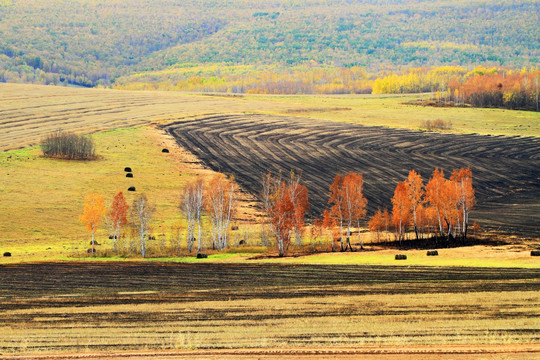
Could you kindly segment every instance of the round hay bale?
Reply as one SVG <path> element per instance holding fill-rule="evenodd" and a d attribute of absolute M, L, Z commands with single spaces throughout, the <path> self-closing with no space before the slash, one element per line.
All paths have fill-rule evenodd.
<path fill-rule="evenodd" d="M 127 173 L 126 176 L 126 178 L 133 178 L 133 173 Z"/>
<path fill-rule="evenodd" d="M 4 252 L 3 255 L 5 257 L 10 257 L 13 255 L 9 252 Z"/>
<path fill-rule="evenodd" d="M 162 153 L 169 153 L 169 149 L 165 148 L 163 148 L 162 151 Z"/>
<path fill-rule="evenodd" d="M 199 259 L 207 258 L 208 256 L 207 254 L 199 253 L 198 253 L 196 257 Z"/>
<path fill-rule="evenodd" d="M 92 248 L 89 248 L 87 251 L 87 253 L 92 254 L 96 252 L 96 249 Z"/>
<path fill-rule="evenodd" d="M 245 245 L 246 245 L 246 241 L 244 240 L 240 240 L 239 243 L 240 246 Z"/>
<path fill-rule="evenodd" d="M 94 245 L 102 245 L 100 244 L 96 241 L 94 241 Z M 92 243 L 90 240 L 90 245 L 92 245 Z"/>
<path fill-rule="evenodd" d="M 129 167 L 125 167 L 124 170 L 126 172 L 132 172 L 132 169 Z"/>
<path fill-rule="evenodd" d="M 427 251 L 427 256 L 438 256 L 438 251 L 436 250 L 430 250 L 432 251 Z"/>
<path fill-rule="evenodd" d="M 132 186 L 128 188 L 128 191 L 136 191 L 136 188 L 133 186 Z"/>
<path fill-rule="evenodd" d="M 233 231 L 235 231 L 239 229 L 239 227 L 237 226 L 232 226 L 231 229 Z"/>
<path fill-rule="evenodd" d="M 408 257 L 404 254 L 396 254 L 395 256 L 395 260 L 406 260 L 407 258 Z"/>
<path fill-rule="evenodd" d="M 532 250 L 531 252 L 531 256 L 540 256 L 540 250 Z"/>

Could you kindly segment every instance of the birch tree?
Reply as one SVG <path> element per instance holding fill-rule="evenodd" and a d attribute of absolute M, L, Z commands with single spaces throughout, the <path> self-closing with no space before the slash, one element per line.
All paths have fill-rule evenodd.
<path fill-rule="evenodd" d="M 237 203 L 237 186 L 233 179 L 228 179 L 222 174 L 215 174 L 210 180 L 207 186 L 206 195 L 206 209 L 210 215 L 212 224 L 213 246 L 218 250 L 225 249 L 228 245 L 227 237 L 229 227 L 232 219 L 236 211 Z"/>
<path fill-rule="evenodd" d="M 84 202 L 84 206 L 83 213 L 79 215 L 79 220 L 86 225 L 87 230 L 91 231 L 91 243 L 93 250 L 95 246 L 95 233 L 98 227 L 107 211 L 104 205 L 104 201 L 103 197 L 99 194 L 95 193 L 91 193 L 85 197 Z"/>
<path fill-rule="evenodd" d="M 129 207 L 121 191 L 116 194 L 111 205 L 111 209 L 108 214 L 109 221 L 112 227 L 113 231 L 113 249 L 116 253 L 117 249 L 117 244 L 120 238 L 121 234 L 121 230 L 127 223 L 127 212 Z"/>
<path fill-rule="evenodd" d="M 152 217 L 155 212 L 155 206 L 150 204 L 145 194 L 139 194 L 132 204 L 130 213 L 132 220 L 134 226 L 139 234 L 140 240 L 140 249 L 142 257 L 146 257 L 147 251 L 146 243 L 148 236 L 149 227 Z"/>
<path fill-rule="evenodd" d="M 426 195 L 426 200 L 434 210 L 435 208 L 436 215 L 439 231 L 440 236 L 444 236 L 443 220 L 444 194 L 444 188 L 445 182 L 444 175 L 443 171 L 436 168 L 434 171 L 432 176 L 426 185 L 425 189 Z"/>
<path fill-rule="evenodd" d="M 197 179 L 187 184 L 183 190 L 180 201 L 180 205 L 179 208 L 186 218 L 188 223 L 187 232 L 187 244 L 188 252 L 191 254 L 194 240 L 194 233 L 195 225 L 197 221 L 197 183 L 201 179 Z"/>
<path fill-rule="evenodd" d="M 396 231 L 396 235 L 401 245 L 401 242 L 404 238 L 405 230 L 409 223 L 409 213 L 410 206 L 409 199 L 407 193 L 407 187 L 405 182 L 400 182 L 396 187 L 393 198 L 391 200 L 393 206 L 392 209 L 392 221 L 395 227 Z"/>
<path fill-rule="evenodd" d="M 291 199 L 294 209 L 295 214 L 294 229 L 295 237 L 297 245 L 300 246 L 301 244 L 302 230 L 304 227 L 304 220 L 305 214 L 309 208 L 308 193 L 307 189 L 304 185 L 300 184 L 300 175 L 297 175 L 292 172 L 291 173 L 288 186 L 290 191 Z"/>
<path fill-rule="evenodd" d="M 263 179 L 262 189 L 263 205 L 264 210 L 269 220 L 271 232 L 275 235 L 279 256 L 284 256 L 289 246 L 293 232 L 302 231 L 305 211 L 308 207 L 307 202 L 307 188 L 303 185 L 296 181 L 297 178 L 292 177 L 289 183 L 283 180 L 279 177 L 274 178 L 268 173 Z"/>
<path fill-rule="evenodd" d="M 419 237 L 418 231 L 419 215 L 419 208 L 423 206 L 423 199 L 424 195 L 423 182 L 421 177 L 415 170 L 411 170 L 405 183 L 407 190 L 407 195 L 409 200 L 412 216 L 416 238 L 418 241 Z"/>
<path fill-rule="evenodd" d="M 363 195 L 363 176 L 359 173 L 351 172 L 343 177 L 339 174 L 335 177 L 334 181 L 330 188 L 330 198 L 329 202 L 333 205 L 331 209 L 331 213 L 340 226 L 341 240 L 341 250 L 345 251 L 348 249 L 353 250 L 350 240 L 352 226 L 356 224 L 358 231 L 358 241 L 363 249 L 360 234 L 360 221 L 366 216 L 366 210 L 367 200 Z M 343 224 L 345 223 L 347 227 L 346 234 L 347 245 L 343 247 Z"/>
<path fill-rule="evenodd" d="M 472 183 L 472 171 L 468 168 L 464 168 L 456 170 L 452 173 L 451 179 L 454 183 L 456 188 L 456 204 L 458 208 L 458 211 L 461 215 L 461 231 L 462 239 L 465 240 L 467 235 L 468 221 L 470 212 L 475 204 L 475 192 Z"/>

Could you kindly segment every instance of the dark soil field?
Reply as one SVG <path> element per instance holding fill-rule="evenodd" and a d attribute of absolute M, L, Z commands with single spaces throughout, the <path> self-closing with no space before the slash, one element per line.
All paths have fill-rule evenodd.
<path fill-rule="evenodd" d="M 321 351 L 326 347 L 370 345 L 381 346 L 451 344 L 532 344 L 540 341 L 539 320 L 540 269 L 399 267 L 383 266 L 321 266 L 254 264 L 216 264 L 206 263 L 188 264 L 133 262 L 69 262 L 8 265 L 0 266 L 0 353 L 113 351 L 140 350 L 319 347 Z"/>
<path fill-rule="evenodd" d="M 241 115 L 237 116 L 216 116 L 177 122 L 169 125 L 164 128 L 177 139 L 178 143 L 200 158 L 206 165 L 217 171 L 233 174 L 239 183 L 252 194 L 259 194 L 261 177 L 268 172 L 288 174 L 291 169 L 300 173 L 309 191 L 312 216 L 321 214 L 328 201 L 328 189 L 336 173 L 360 172 L 364 175 L 366 196 L 370 215 L 379 207 L 391 207 L 390 200 L 397 183 L 404 180 L 411 169 L 417 170 L 426 182 L 436 167 L 442 168 L 448 178 L 454 168 L 468 167 L 472 168 L 478 205 L 472 216 L 472 220 L 476 220 L 486 229 L 522 235 L 537 236 L 540 232 L 540 139 L 531 137 L 515 137 L 468 135 L 414 131 L 299 118 L 258 115 Z"/>

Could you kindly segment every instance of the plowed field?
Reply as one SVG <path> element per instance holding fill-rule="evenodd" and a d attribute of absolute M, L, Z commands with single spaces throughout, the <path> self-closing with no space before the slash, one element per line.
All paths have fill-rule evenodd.
<path fill-rule="evenodd" d="M 298 118 L 256 115 L 236 116 L 215 116 L 177 122 L 164 127 L 177 139 L 178 143 L 200 158 L 203 162 L 214 170 L 232 174 L 243 187 L 254 194 L 260 193 L 260 178 L 269 171 L 275 173 L 281 171 L 286 175 L 291 169 L 301 173 L 304 182 L 308 187 L 312 214 L 320 214 L 327 204 L 329 187 L 336 173 L 354 171 L 363 173 L 365 182 L 364 192 L 368 200 L 368 207 L 371 213 L 379 207 L 390 207 L 390 199 L 397 183 L 405 179 L 410 169 L 416 169 L 427 181 L 436 167 L 442 168 L 448 178 L 453 169 L 470 166 L 473 172 L 478 205 L 471 218 L 477 220 L 484 228 L 527 235 L 537 235 L 540 231 L 540 139 L 532 137 L 515 137 L 468 135 L 423 132 Z"/>

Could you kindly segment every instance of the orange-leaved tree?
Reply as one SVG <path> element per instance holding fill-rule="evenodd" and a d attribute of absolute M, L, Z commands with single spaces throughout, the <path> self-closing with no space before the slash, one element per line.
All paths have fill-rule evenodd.
<path fill-rule="evenodd" d="M 127 212 L 129 207 L 121 191 L 115 195 L 112 203 L 111 208 L 108 213 L 109 220 L 112 226 L 113 230 L 113 248 L 116 253 L 117 250 L 117 244 L 120 238 L 121 233 L 121 229 L 127 224 Z"/>
<path fill-rule="evenodd" d="M 443 212 L 444 206 L 444 202 L 446 201 L 445 194 L 445 180 L 443 171 L 436 168 L 434 171 L 432 176 L 426 185 L 426 200 L 429 204 L 431 208 L 435 211 L 436 215 L 436 219 L 438 226 L 440 236 L 444 236 L 444 231 L 443 224 L 444 216 Z"/>
<path fill-rule="evenodd" d="M 289 185 L 291 196 L 291 200 L 293 204 L 294 208 L 295 216 L 294 229 L 297 245 L 301 245 L 301 241 L 302 231 L 304 227 L 304 223 L 305 213 L 309 210 L 308 191 L 305 185 L 300 184 L 300 175 L 296 175 L 291 170 Z"/>
<path fill-rule="evenodd" d="M 103 197 L 99 194 L 95 193 L 91 193 L 85 197 L 84 202 L 84 208 L 83 213 L 79 215 L 79 220 L 86 225 L 87 230 L 91 231 L 92 237 L 91 244 L 94 250 L 95 242 L 95 232 L 102 220 L 107 211 L 104 205 L 104 201 Z"/>
<path fill-rule="evenodd" d="M 276 238 L 279 256 L 284 256 L 290 244 L 292 233 L 296 226 L 303 223 L 303 217 L 299 218 L 299 212 L 295 207 L 295 203 L 293 200 L 293 192 L 298 191 L 297 187 L 303 185 L 288 184 L 279 178 L 274 178 L 268 173 L 263 179 L 263 200 L 264 208 L 270 222 L 270 227 Z M 307 201 L 307 188 L 305 190 L 306 199 Z"/>
<path fill-rule="evenodd" d="M 418 233 L 419 213 L 419 208 L 423 207 L 423 198 L 424 196 L 423 181 L 421 177 L 415 170 L 411 170 L 405 183 L 407 187 L 407 193 L 409 200 L 410 205 L 410 209 L 412 216 L 416 237 L 417 241 L 419 237 Z"/>
<path fill-rule="evenodd" d="M 396 235 L 400 243 L 404 238 L 405 231 L 409 223 L 410 219 L 410 203 L 407 191 L 407 186 L 405 182 L 400 182 L 396 187 L 393 198 L 391 200 L 393 206 L 392 211 L 392 221 L 395 227 L 396 231 Z"/>
<path fill-rule="evenodd" d="M 384 227 L 382 211 L 379 208 L 378 211 L 373 215 L 369 221 L 369 230 L 372 232 L 376 232 L 377 240 L 379 243 L 380 241 L 380 233 Z"/>
<path fill-rule="evenodd" d="M 336 222 L 334 218 L 332 217 L 330 212 L 326 209 L 325 209 L 323 213 L 323 227 L 331 231 L 331 249 L 333 253 L 335 250 L 335 241 L 340 238 L 338 233 L 337 235 L 336 226 Z"/>

